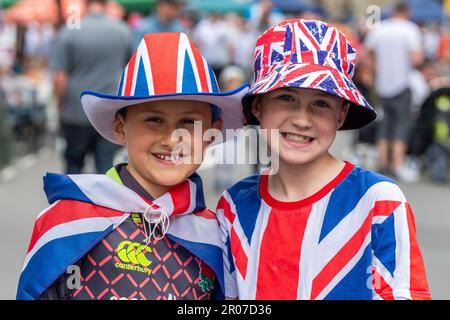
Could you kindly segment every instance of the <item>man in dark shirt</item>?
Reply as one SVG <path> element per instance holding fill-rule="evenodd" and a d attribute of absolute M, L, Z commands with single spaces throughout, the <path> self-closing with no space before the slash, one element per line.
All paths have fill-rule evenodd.
<path fill-rule="evenodd" d="M 122 71 L 133 51 L 133 35 L 127 26 L 123 23 L 107 16 L 105 12 L 107 0 L 88 0 L 88 14 L 82 19 L 79 29 L 72 29 L 66 26 L 58 33 L 51 56 L 50 66 L 54 74 L 54 84 L 62 131 L 67 146 L 64 155 L 66 165 L 65 169 L 66 173 L 75 174 L 81 173 L 84 163 L 85 156 L 89 151 L 94 154 L 96 168 L 98 173 L 104 173 L 112 166 L 114 154 L 119 148 L 103 138 L 91 125 L 81 106 L 79 96 L 82 91 L 88 89 L 97 90 L 107 93 L 114 93 Z"/>

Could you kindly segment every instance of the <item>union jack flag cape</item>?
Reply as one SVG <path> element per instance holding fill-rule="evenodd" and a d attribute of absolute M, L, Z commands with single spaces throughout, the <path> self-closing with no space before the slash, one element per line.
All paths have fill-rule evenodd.
<path fill-rule="evenodd" d="M 164 207 L 170 218 L 170 225 L 166 236 L 184 247 L 200 259 L 214 271 L 219 283 L 216 293 L 218 298 L 223 297 L 223 266 L 218 224 L 213 213 L 205 208 L 202 183 L 199 175 L 194 174 L 187 180 L 152 202 L 144 199 L 130 189 L 121 184 L 118 174 L 113 167 L 106 175 L 83 174 L 79 175 L 68 175 L 49 173 L 44 177 L 44 187 L 50 206 L 39 214 L 36 221 L 20 278 L 17 295 L 17 299 L 26 300 L 38 299 L 41 294 L 72 265 L 85 255 L 100 241 L 124 221 L 132 213 L 144 213 L 150 205 Z"/>
<path fill-rule="evenodd" d="M 295 202 L 281 202 L 270 196 L 268 189 L 268 176 L 264 174 L 252 176 L 239 182 L 225 192 L 218 203 L 217 218 L 221 226 L 225 271 L 225 296 L 244 299 L 430 299 L 424 264 L 416 238 L 414 218 L 410 206 L 398 186 L 391 180 L 383 176 L 347 163 L 342 172 L 332 181 L 317 193 L 305 199 Z"/>

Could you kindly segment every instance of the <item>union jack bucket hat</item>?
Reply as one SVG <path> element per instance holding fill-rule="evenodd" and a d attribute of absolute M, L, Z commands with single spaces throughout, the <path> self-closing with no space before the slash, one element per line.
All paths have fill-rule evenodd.
<path fill-rule="evenodd" d="M 84 90 L 81 94 L 81 103 L 88 118 L 96 130 L 105 138 L 114 143 L 118 143 L 113 134 L 113 124 L 116 112 L 125 107 L 151 101 L 166 100 L 187 100 L 205 102 L 211 104 L 213 109 L 213 116 L 218 113 L 223 122 L 223 133 L 228 129 L 237 129 L 242 127 L 244 120 L 242 113 L 241 99 L 250 85 L 244 84 L 235 90 L 227 92 L 220 92 L 215 75 L 205 59 L 186 34 L 178 32 L 170 32 L 166 33 L 157 33 L 145 35 L 124 70 L 118 88 L 117 95 L 113 95 Z"/>
<path fill-rule="evenodd" d="M 351 79 L 354 73 L 356 56 L 356 52 L 343 33 L 334 27 L 321 21 L 313 20 L 293 19 L 284 21 L 266 31 L 258 38 L 254 54 L 254 83 L 242 99 L 246 124 L 258 125 L 260 123 L 253 114 L 251 108 L 252 101 L 255 96 L 285 87 L 317 89 L 342 98 L 350 102 L 350 106 L 346 119 L 341 129 L 355 129 L 363 127 L 373 121 L 377 116 L 374 110 L 356 87 Z"/>

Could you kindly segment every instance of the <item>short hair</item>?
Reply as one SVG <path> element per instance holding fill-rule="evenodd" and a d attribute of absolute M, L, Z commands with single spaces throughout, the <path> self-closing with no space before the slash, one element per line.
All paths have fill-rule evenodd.
<path fill-rule="evenodd" d="M 405 13 L 409 12 L 410 9 L 408 4 L 404 1 L 399 1 L 395 4 L 394 8 L 394 12 L 397 13 Z"/>

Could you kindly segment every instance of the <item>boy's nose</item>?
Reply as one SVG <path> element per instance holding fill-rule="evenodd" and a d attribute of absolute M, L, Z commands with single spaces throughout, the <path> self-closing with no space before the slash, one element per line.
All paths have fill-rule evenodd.
<path fill-rule="evenodd" d="M 170 129 L 165 131 L 162 136 L 160 140 L 160 144 L 169 148 L 172 149 L 179 143 L 180 143 L 180 140 L 179 135 L 174 134 L 176 129 L 174 128 L 170 128 Z"/>
<path fill-rule="evenodd" d="M 291 116 L 290 119 L 292 124 L 300 128 L 311 128 L 312 125 L 311 116 L 308 111 L 304 108 L 300 108 L 300 109 L 295 111 Z"/>

